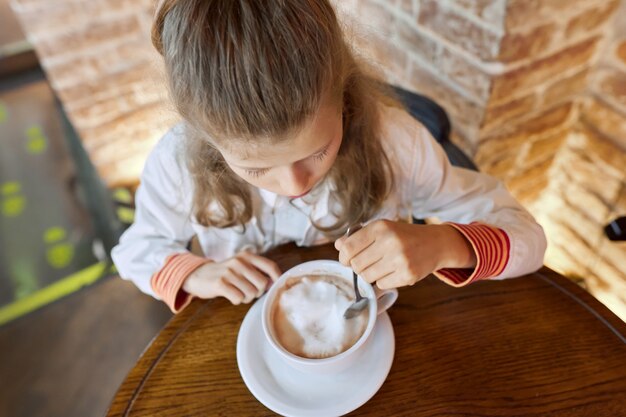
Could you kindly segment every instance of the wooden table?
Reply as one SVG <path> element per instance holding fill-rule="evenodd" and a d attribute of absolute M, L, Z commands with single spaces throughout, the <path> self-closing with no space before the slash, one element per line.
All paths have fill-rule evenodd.
<path fill-rule="evenodd" d="M 545 268 L 536 273 L 520 278 L 503 281 L 480 282 L 461 289 L 451 288 L 431 276 L 411 288 L 402 288 L 396 304 L 389 312 L 395 331 L 396 349 L 394 362 L 386 382 L 374 397 L 350 415 L 377 416 L 576 416 L 610 417 L 626 416 L 626 324 L 586 292 L 560 275 Z M 251 395 L 240 376 L 236 361 L 236 341 L 240 324 L 250 305 L 233 306 L 223 299 L 208 301 L 197 300 L 169 322 L 144 353 L 118 390 L 107 416 L 263 416 L 274 415 Z M 304 249 L 289 245 L 268 253 L 284 270 L 303 261 L 322 258 L 336 259 L 336 252 L 329 246 Z"/>

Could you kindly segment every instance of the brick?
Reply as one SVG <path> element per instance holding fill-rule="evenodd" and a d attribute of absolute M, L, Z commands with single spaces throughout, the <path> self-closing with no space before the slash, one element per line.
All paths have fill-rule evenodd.
<path fill-rule="evenodd" d="M 622 213 L 626 213 L 626 187 L 624 187 L 620 192 L 616 201 L 614 205 L 613 206 L 613 210 L 611 218 L 616 217 L 617 217 L 624 214 Z"/>
<path fill-rule="evenodd" d="M 145 155 L 148 154 L 153 145 L 148 146 L 142 151 L 135 151 L 135 153 L 120 158 L 116 161 L 110 163 L 98 165 L 97 170 L 100 176 L 104 180 L 107 187 L 110 188 L 124 187 L 135 188 L 139 185 L 139 178 L 145 162 Z"/>
<path fill-rule="evenodd" d="M 591 152 L 595 151 L 586 140 L 586 135 L 575 133 L 567 140 L 567 148 L 558 154 L 555 167 L 553 180 L 561 188 L 566 184 L 572 182 L 579 184 L 584 188 L 596 194 L 605 204 L 610 205 L 612 201 L 616 201 L 622 186 L 621 179 L 617 178 L 603 166 L 596 162 L 598 158 L 593 156 Z"/>
<path fill-rule="evenodd" d="M 477 164 L 481 171 L 493 176 L 501 180 L 503 180 L 508 177 L 511 172 L 513 172 L 516 166 L 517 154 L 515 153 L 509 153 L 496 157 L 487 157 L 483 156 L 480 160 L 477 160 Z"/>
<path fill-rule="evenodd" d="M 564 247 L 548 239 L 548 247 L 544 259 L 544 264 L 548 267 L 558 272 L 569 279 L 575 282 L 580 281 L 583 275 L 586 279 L 588 276 L 586 263 L 585 263 L 578 259 L 568 251 L 567 247 Z M 546 228 L 544 225 L 544 231 Z"/>
<path fill-rule="evenodd" d="M 390 8 L 386 7 L 381 4 L 371 1 L 361 1 L 355 12 L 359 15 L 358 16 L 360 25 L 382 37 L 388 37 L 390 36 L 395 25 L 396 19 Z"/>
<path fill-rule="evenodd" d="M 505 5 L 506 2 L 502 0 L 452 0 L 452 3 L 456 4 L 458 7 L 462 8 L 476 16 L 482 20 L 489 23 L 494 27 L 502 27 L 504 19 Z"/>
<path fill-rule="evenodd" d="M 619 0 L 605 0 L 605 1 L 585 10 L 578 14 L 569 21 L 565 33 L 566 38 L 576 37 L 594 30 L 603 24 L 607 22 L 609 18 L 613 15 L 619 4 Z"/>
<path fill-rule="evenodd" d="M 556 23 L 548 23 L 543 25 L 535 27 L 528 31 L 524 32 L 510 32 L 505 35 L 500 46 L 500 52 L 498 59 L 503 62 L 512 62 L 526 59 L 530 59 L 543 53 L 547 50 L 551 49 L 551 44 L 557 29 Z"/>
<path fill-rule="evenodd" d="M 626 40 L 623 40 L 617 45 L 616 50 L 616 55 L 621 62 L 625 65 L 626 65 Z"/>
<path fill-rule="evenodd" d="M 95 21 L 104 21 L 124 15 L 134 15 L 142 9 L 134 2 L 126 0 L 113 0 L 99 1 L 60 2 L 48 3 L 40 7 L 24 9 L 18 12 L 21 22 L 32 37 L 49 36 L 57 32 L 66 32 L 73 29 L 84 27 L 87 21 L 91 24 Z"/>
<path fill-rule="evenodd" d="M 165 102 L 160 94 L 150 94 L 150 91 L 139 92 L 137 86 L 134 86 L 135 88 L 116 95 L 116 97 L 102 100 L 92 99 L 90 105 L 70 110 L 76 125 L 83 129 L 87 128 L 96 127 L 106 123 L 112 122 L 125 114 L 134 112 L 144 107 Z"/>
<path fill-rule="evenodd" d="M 129 15 L 105 21 L 97 21 L 92 24 L 78 28 L 70 28 L 67 32 L 59 33 L 53 36 L 40 38 L 34 41 L 38 54 L 44 57 L 66 54 L 74 54 L 80 51 L 94 49 L 96 45 L 108 43 L 125 37 L 130 33 L 135 33 L 140 31 L 140 27 L 137 19 L 134 15 Z"/>
<path fill-rule="evenodd" d="M 599 170 L 612 176 L 620 181 L 626 181 L 626 154 L 623 149 L 615 145 L 615 144 L 596 134 L 592 131 L 587 131 L 580 135 L 575 135 L 569 143 L 573 148 L 581 152 L 585 152 L 588 158 L 596 164 Z"/>
<path fill-rule="evenodd" d="M 449 114 L 452 128 L 452 138 L 454 143 L 454 135 L 458 141 L 457 144 L 467 155 L 474 155 L 477 147 L 478 128 L 475 124 L 475 121 L 470 121 L 466 120 L 462 122 L 456 118 L 456 115 Z"/>
<path fill-rule="evenodd" d="M 476 154 L 476 161 L 479 166 L 487 166 L 495 161 L 509 157 L 516 157 L 521 152 L 522 146 L 526 144 L 529 140 L 522 134 L 512 134 L 499 136 L 480 142 Z"/>
<path fill-rule="evenodd" d="M 441 53 L 441 62 L 438 69 L 448 76 L 452 80 L 462 87 L 479 101 L 484 103 L 488 100 L 490 93 L 491 81 L 491 77 L 482 70 L 460 55 L 445 47 Z"/>
<path fill-rule="evenodd" d="M 396 29 L 399 40 L 403 43 L 404 47 L 402 49 L 406 52 L 413 53 L 420 56 L 423 59 L 439 67 L 440 62 L 439 58 L 440 54 L 441 45 L 422 33 L 415 25 L 412 25 L 401 20 L 396 23 Z"/>
<path fill-rule="evenodd" d="M 548 158 L 532 166 L 527 167 L 506 181 L 507 185 L 512 191 L 517 190 L 523 190 L 535 187 L 540 188 L 539 192 L 543 190 L 547 184 L 547 176 L 553 162 L 553 158 Z"/>
<path fill-rule="evenodd" d="M 420 8 L 420 12 L 418 22 L 422 25 L 438 35 L 441 36 L 484 60 L 493 60 L 497 55 L 499 47 L 500 36 L 494 31 L 480 25 L 466 18 L 461 14 L 451 9 L 444 6 L 435 0 L 423 0 Z"/>
<path fill-rule="evenodd" d="M 512 194 L 523 206 L 528 207 L 532 207 L 544 194 L 549 185 L 549 181 L 547 177 L 542 177 L 527 186 L 515 189 L 511 189 Z"/>
<path fill-rule="evenodd" d="M 516 117 L 531 113 L 536 107 L 537 101 L 537 95 L 533 93 L 528 95 L 500 104 L 487 108 L 485 114 L 481 127 L 487 129 L 504 121 L 512 119 Z"/>
<path fill-rule="evenodd" d="M 583 10 L 588 6 L 590 0 L 511 0 L 507 1 L 505 29 L 509 30 L 514 30 L 522 27 L 526 27 L 553 20 L 555 16 L 571 15 Z"/>
<path fill-rule="evenodd" d="M 349 21 L 353 19 L 359 4 L 359 0 L 330 0 L 337 14 L 338 18 L 344 21 Z"/>
<path fill-rule="evenodd" d="M 601 240 L 603 231 L 603 225 L 595 222 L 584 215 L 577 206 L 572 206 L 567 203 L 559 208 L 558 212 L 554 212 L 554 216 L 558 216 L 560 222 L 561 222 L 574 232 L 575 243 L 569 243 L 578 249 L 579 255 L 586 255 L 588 250 L 595 252 L 595 249 Z"/>
<path fill-rule="evenodd" d="M 626 297 L 623 296 L 626 294 L 626 272 L 624 261 L 626 258 L 626 246 L 617 244 L 614 242 L 605 241 L 600 247 L 598 252 L 600 256 L 594 263 L 593 268 L 595 276 L 598 280 L 597 285 L 602 288 L 604 288 L 606 293 L 620 299 L 617 305 L 611 308 L 619 308 L 622 312 L 622 318 L 626 320 Z"/>
<path fill-rule="evenodd" d="M 584 41 L 560 51 L 545 58 L 536 61 L 509 72 L 503 74 L 494 78 L 492 90 L 492 101 L 498 101 L 515 94 L 529 89 L 557 77 L 566 70 L 587 63 L 592 57 L 598 43 L 600 37 L 597 37 Z"/>
<path fill-rule="evenodd" d="M 519 137 L 528 142 L 532 140 L 535 136 L 537 137 L 551 134 L 568 126 L 572 121 L 572 114 L 576 110 L 572 102 L 568 102 L 551 109 L 545 110 L 541 113 L 529 119 L 505 126 L 499 127 L 488 132 L 481 134 L 481 142 L 485 141 L 500 141 L 506 138 L 514 138 Z"/>
<path fill-rule="evenodd" d="M 607 223 L 610 210 L 607 202 L 603 201 L 594 190 L 585 189 L 583 184 L 573 183 L 574 182 L 566 184 L 563 188 L 563 195 L 568 204 L 576 207 L 578 211 L 582 213 L 586 218 L 590 219 L 596 224 L 601 226 Z"/>
<path fill-rule="evenodd" d="M 367 38 L 360 38 L 357 46 L 367 55 L 372 58 L 374 62 L 378 64 L 385 73 L 388 81 L 393 81 L 405 78 L 408 70 L 408 58 L 405 50 L 399 47 L 398 45 L 387 38 L 383 38 L 373 35 Z"/>
<path fill-rule="evenodd" d="M 564 106 L 519 124 L 485 139 L 479 145 L 475 160 L 481 169 L 499 178 L 503 178 L 522 167 L 527 166 L 534 166 L 552 158 L 561 145 L 566 139 L 568 132 L 567 119 L 572 107 Z M 520 159 L 520 155 L 524 155 L 524 159 Z"/>
<path fill-rule="evenodd" d="M 412 0 L 397 0 L 397 4 L 398 6 L 402 11 L 411 15 L 415 15 L 417 12 L 417 8 L 415 7 L 416 3 Z"/>
<path fill-rule="evenodd" d="M 409 79 L 410 89 L 417 91 L 432 98 L 440 104 L 456 122 L 471 126 L 477 126 L 478 121 L 482 118 L 482 109 L 480 105 L 460 94 L 444 81 L 418 65 L 411 65 L 411 71 Z"/>
<path fill-rule="evenodd" d="M 505 15 L 506 16 L 505 25 L 507 32 L 516 29 L 520 27 L 527 26 L 529 22 L 537 22 L 542 21 L 541 16 L 541 4 L 540 0 L 508 0 Z"/>
<path fill-rule="evenodd" d="M 87 79 L 83 82 L 70 86 L 58 89 L 57 92 L 62 100 L 71 106 L 73 103 L 85 100 L 90 100 L 106 98 L 113 98 L 122 91 L 131 91 L 139 84 L 143 85 L 143 82 L 148 81 L 154 76 L 153 69 L 150 65 L 139 65 L 129 68 L 123 72 L 103 74 L 100 78 Z"/>
<path fill-rule="evenodd" d="M 564 223 L 561 219 L 572 212 L 574 217 L 576 212 L 563 205 L 556 207 L 551 207 L 550 216 L 551 226 L 549 236 L 549 246 L 553 244 L 566 249 L 569 254 L 580 262 L 571 270 L 576 271 L 581 267 L 588 268 L 590 263 L 598 256 L 592 244 L 597 242 L 599 235 L 597 231 L 591 236 L 581 236 L 580 231 L 572 228 L 571 225 Z M 597 241 L 590 243 L 587 241 Z M 546 200 L 542 200 L 542 204 Z"/>
<path fill-rule="evenodd" d="M 598 89 L 598 93 L 608 101 L 617 106 L 620 111 L 624 114 L 624 121 L 626 124 L 626 72 L 619 71 L 613 68 L 602 68 L 596 71 L 596 85 Z"/>
<path fill-rule="evenodd" d="M 626 321 L 626 288 L 626 270 L 621 268 L 615 264 L 615 259 L 626 259 L 626 251 L 622 248 L 616 256 L 609 259 L 605 258 L 600 258 L 593 266 L 593 270 L 589 277 L 589 291 L 601 302 L 624 321 Z M 615 243 L 611 242 L 601 246 L 599 250 L 603 252 L 608 248 L 614 249 Z"/>
<path fill-rule="evenodd" d="M 523 164 L 533 165 L 538 163 L 539 161 L 554 157 L 554 156 L 563 145 L 569 135 L 569 131 L 566 129 L 558 132 L 554 135 L 539 139 L 531 143 L 523 162 Z"/>
<path fill-rule="evenodd" d="M 551 217 L 543 213 L 539 215 L 533 214 L 539 218 L 540 223 L 544 229 L 548 242 L 548 246 L 544 260 L 544 263 L 549 267 L 554 269 L 567 276 L 579 276 L 585 273 L 588 269 L 588 258 L 579 258 L 572 253 L 570 247 L 562 236 L 572 237 L 572 233 L 568 230 L 562 231 L 566 228 L 558 223 Z M 545 197 L 545 193 L 540 200 L 540 204 L 544 203 Z"/>
<path fill-rule="evenodd" d="M 148 65 L 151 59 L 158 54 L 144 38 L 130 37 L 121 44 L 110 47 L 95 48 L 73 56 L 63 61 L 53 61 L 52 65 L 45 61 L 45 65 L 48 77 L 52 79 L 57 88 L 75 85 L 79 83 L 112 74 L 126 71 L 138 65 Z"/>
<path fill-rule="evenodd" d="M 622 149 L 626 149 L 626 121 L 623 115 L 619 113 L 608 105 L 596 99 L 591 99 L 586 101 L 582 109 L 581 116 L 582 121 L 610 139 Z"/>
<path fill-rule="evenodd" d="M 114 120 L 91 128 L 82 129 L 85 147 L 95 165 L 111 163 L 120 157 L 120 148 L 124 149 L 124 154 L 132 154 L 135 149 L 146 149 L 146 143 L 154 144 L 179 118 L 165 103 L 156 103 L 135 110 L 129 113 L 122 114 Z"/>
<path fill-rule="evenodd" d="M 557 81 L 547 87 L 543 95 L 543 106 L 552 106 L 558 103 L 566 100 L 570 100 L 572 96 L 580 94 L 584 90 L 587 88 L 588 78 L 590 72 L 589 68 L 585 68 L 585 69 L 567 77 L 558 79 Z"/>

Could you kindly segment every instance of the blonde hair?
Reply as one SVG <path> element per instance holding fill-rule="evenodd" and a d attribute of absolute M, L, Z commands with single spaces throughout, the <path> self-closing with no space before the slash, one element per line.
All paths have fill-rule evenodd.
<path fill-rule="evenodd" d="M 253 210 L 249 185 L 229 168 L 214 145 L 231 146 L 255 142 L 267 146 L 286 139 L 313 115 L 328 92 L 343 108 L 343 140 L 336 160 L 325 179 L 334 183 L 342 212 L 335 214 L 338 222 L 328 227 L 316 226 L 326 233 L 335 232 L 351 224 L 367 220 L 379 210 L 394 184 L 391 167 L 380 140 L 379 103 L 392 102 L 391 95 L 381 82 L 364 72 L 345 41 L 334 11 L 328 0 L 162 0 L 157 10 L 152 31 L 153 45 L 163 55 L 172 101 L 186 123 L 189 132 L 188 161 L 195 188 L 193 210 L 197 221 L 206 226 L 225 227 L 244 225 L 252 218 Z"/>

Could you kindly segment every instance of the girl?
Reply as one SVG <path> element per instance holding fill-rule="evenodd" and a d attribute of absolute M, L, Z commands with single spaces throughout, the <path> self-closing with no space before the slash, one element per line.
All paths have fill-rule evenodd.
<path fill-rule="evenodd" d="M 260 296 L 280 272 L 275 263 L 256 254 L 291 240 L 302 246 L 331 242 L 341 236 L 350 224 L 368 223 L 350 238 L 335 240 L 341 262 L 381 288 L 410 286 L 431 273 L 453 286 L 461 286 L 480 279 L 513 277 L 540 268 L 546 244 L 542 229 L 496 180 L 484 175 L 451 166 L 439 145 L 422 125 L 400 108 L 377 81 L 362 70 L 344 39 L 329 0 L 162 0 L 158 7 L 151 37 L 156 48 L 163 55 L 173 101 L 184 121 L 165 135 L 148 158 L 136 197 L 136 219 L 111 254 L 123 278 L 133 280 L 142 291 L 164 300 L 175 313 L 183 309 L 194 296 L 204 298 L 224 297 L 234 304 L 247 303 Z M 436 217 L 446 223 L 418 225 L 405 222 L 412 217 Z M 189 241 L 196 236 L 203 256 L 189 253 Z"/>

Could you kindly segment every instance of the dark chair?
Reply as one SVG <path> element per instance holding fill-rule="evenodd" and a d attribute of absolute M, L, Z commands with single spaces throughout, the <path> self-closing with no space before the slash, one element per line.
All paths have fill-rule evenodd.
<path fill-rule="evenodd" d="M 425 96 L 409 91 L 397 86 L 392 87 L 398 98 L 405 106 L 410 114 L 424 125 L 432 135 L 442 146 L 452 164 L 453 165 L 477 171 L 478 169 L 472 160 L 460 149 L 455 144 L 450 141 L 450 135 L 451 127 L 449 119 L 444 109 L 431 99 Z"/>

